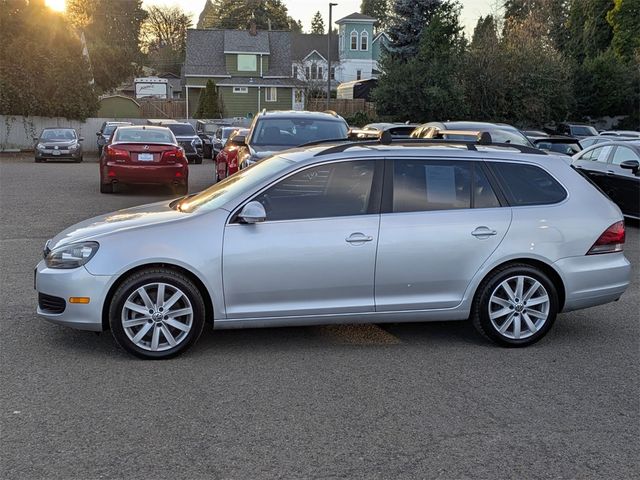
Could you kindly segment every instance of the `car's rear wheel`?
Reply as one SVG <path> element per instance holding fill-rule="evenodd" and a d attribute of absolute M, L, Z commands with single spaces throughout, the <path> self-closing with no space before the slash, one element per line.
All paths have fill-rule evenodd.
<path fill-rule="evenodd" d="M 112 332 L 118 344 L 129 352 L 139 357 L 149 359 L 163 359 L 175 356 L 183 352 L 196 342 L 203 330 L 205 311 L 204 301 L 198 289 L 191 280 L 181 273 L 165 268 L 151 268 L 133 274 L 124 281 L 115 292 L 109 308 L 109 319 Z"/>
<path fill-rule="evenodd" d="M 188 192 L 188 184 L 178 184 L 173 186 L 173 191 L 175 194 L 182 195 L 186 195 Z"/>
<path fill-rule="evenodd" d="M 555 286 L 545 273 L 534 267 L 524 264 L 515 264 L 493 271 L 478 288 L 472 309 L 471 319 L 475 327 L 485 336 L 499 345 L 510 347 L 520 347 L 530 345 L 538 341 L 549 331 L 558 313 L 558 294 Z"/>
<path fill-rule="evenodd" d="M 113 193 L 113 184 L 111 183 L 100 183 L 100 192 L 103 193 L 107 194 L 108 193 Z"/>

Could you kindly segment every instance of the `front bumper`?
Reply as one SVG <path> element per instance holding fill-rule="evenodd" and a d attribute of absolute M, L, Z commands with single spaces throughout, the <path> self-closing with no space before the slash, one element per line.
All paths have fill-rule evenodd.
<path fill-rule="evenodd" d="M 82 150 L 78 149 L 73 151 L 69 150 L 41 150 L 35 149 L 35 157 L 38 159 L 79 159 L 82 155 Z"/>
<path fill-rule="evenodd" d="M 90 274 L 85 267 L 81 267 L 73 269 L 51 269 L 45 266 L 44 261 L 40 261 L 35 270 L 35 288 L 37 292 L 65 300 L 64 312 L 54 313 L 46 309 L 46 305 L 38 305 L 37 314 L 41 317 L 50 322 L 82 330 L 97 331 L 102 331 L 102 309 L 107 292 L 111 276 L 98 276 Z M 86 304 L 69 303 L 69 297 L 89 297 L 90 301 Z"/>
<path fill-rule="evenodd" d="M 554 265 L 557 271 L 561 274 L 565 288 L 565 302 L 563 312 L 596 306 L 618 300 L 629 286 L 631 273 L 631 265 L 622 252 L 597 255 L 588 255 L 577 257 L 570 257 L 559 260 Z"/>

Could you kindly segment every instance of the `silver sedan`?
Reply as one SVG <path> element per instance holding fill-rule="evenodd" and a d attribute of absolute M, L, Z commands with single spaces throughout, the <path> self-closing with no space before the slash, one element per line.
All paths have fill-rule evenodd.
<path fill-rule="evenodd" d="M 436 320 L 470 320 L 483 335 L 502 346 L 526 346 L 539 340 L 549 331 L 558 314 L 618 300 L 629 284 L 630 265 L 623 253 L 624 225 L 619 208 L 559 158 L 541 152 L 525 154 L 510 149 L 478 145 L 474 151 L 447 145 L 414 146 L 338 144 L 285 152 L 259 163 L 195 195 L 110 213 L 74 225 L 48 241 L 35 273 L 39 316 L 59 324 L 92 331 L 111 330 L 117 342 L 128 351 L 143 358 L 166 358 L 182 352 L 196 342 L 205 325 L 216 329 L 344 323 L 418 322 Z"/>

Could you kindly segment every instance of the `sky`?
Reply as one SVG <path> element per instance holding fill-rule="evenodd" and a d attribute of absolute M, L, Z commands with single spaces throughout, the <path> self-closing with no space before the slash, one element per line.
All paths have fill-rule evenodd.
<path fill-rule="evenodd" d="M 291 16 L 297 20 L 302 20 L 304 31 L 309 31 L 312 15 L 319 10 L 323 16 L 326 25 L 328 21 L 328 8 L 329 0 L 282 0 L 287 7 Z M 462 18 L 467 33 L 471 34 L 478 18 L 492 12 L 497 4 L 502 3 L 497 0 L 459 0 L 463 7 Z M 206 0 L 143 0 L 143 5 L 178 5 L 193 15 L 195 25 Z M 361 0 L 330 0 L 339 4 L 333 8 L 333 21 L 359 11 Z"/>

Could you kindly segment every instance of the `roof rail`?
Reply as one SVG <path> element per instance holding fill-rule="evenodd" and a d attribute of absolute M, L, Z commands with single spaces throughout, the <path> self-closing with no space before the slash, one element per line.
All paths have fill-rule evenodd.
<path fill-rule="evenodd" d="M 315 156 L 319 156 L 342 152 L 350 148 L 358 146 L 370 146 L 395 144 L 400 145 L 454 145 L 465 147 L 470 151 L 478 151 L 477 146 L 486 147 L 494 147 L 516 149 L 522 153 L 542 155 L 547 155 L 547 153 L 539 149 L 523 145 L 508 143 L 492 142 L 490 132 L 458 132 L 458 134 L 464 133 L 466 135 L 477 133 L 477 137 L 476 141 L 432 138 L 402 139 L 393 139 L 389 131 L 384 131 L 378 139 L 354 141 L 349 139 L 340 139 L 341 144 L 330 147 L 315 154 Z M 327 140 L 325 141 L 312 142 L 312 145 L 316 145 L 324 143 L 332 143 L 336 140 Z M 311 146 L 306 144 L 300 147 Z"/>
<path fill-rule="evenodd" d="M 323 111 L 323 113 L 326 113 L 336 117 L 338 116 L 337 112 L 328 109 L 328 110 Z"/>

